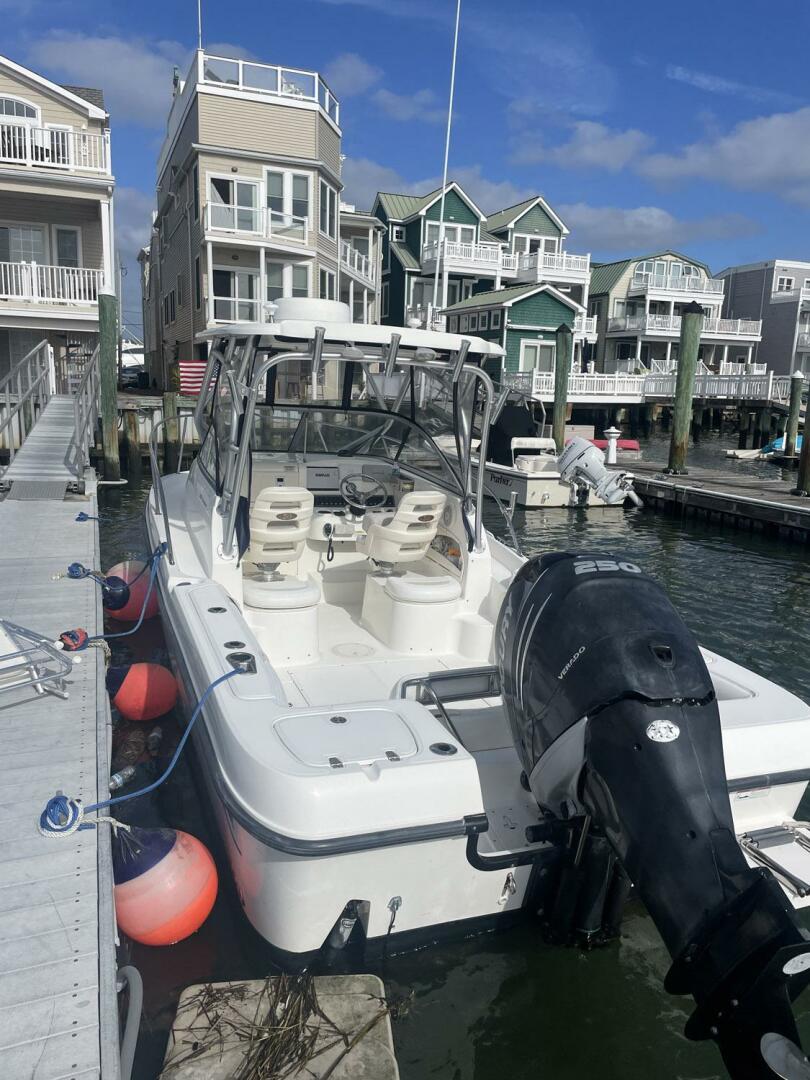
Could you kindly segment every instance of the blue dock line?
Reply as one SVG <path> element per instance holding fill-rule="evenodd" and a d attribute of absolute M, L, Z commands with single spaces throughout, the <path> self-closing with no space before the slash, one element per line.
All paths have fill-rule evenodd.
<path fill-rule="evenodd" d="M 246 673 L 240 668 L 235 668 L 215 679 L 207 688 L 201 697 L 166 769 L 160 777 L 142 789 L 83 807 L 80 797 L 76 799 L 59 793 L 49 799 L 39 819 L 38 825 L 39 831 L 45 837 L 68 836 L 79 830 L 95 828 L 98 820 L 116 821 L 112 818 L 100 817 L 94 822 L 83 821 L 85 814 L 96 812 L 154 791 L 170 776 L 188 739 L 194 725 L 206 701 L 217 687 L 235 676 Z"/>

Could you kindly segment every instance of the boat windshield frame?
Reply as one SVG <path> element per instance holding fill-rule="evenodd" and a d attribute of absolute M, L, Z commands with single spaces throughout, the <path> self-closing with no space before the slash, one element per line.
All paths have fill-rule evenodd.
<path fill-rule="evenodd" d="M 474 489 L 472 483 L 472 438 L 476 420 L 476 404 L 480 402 L 480 455 L 484 461 L 495 392 L 491 378 L 483 368 L 467 360 L 470 342 L 463 338 L 457 351 L 449 351 L 442 360 L 436 350 L 425 348 L 399 350 L 399 335 L 393 330 L 388 345 L 367 347 L 326 342 L 324 327 L 316 327 L 312 340 L 291 342 L 291 349 L 274 340 L 263 343 L 271 335 L 233 330 L 224 327 L 215 336 L 194 417 L 201 442 L 213 424 L 219 379 L 225 375 L 232 403 L 230 458 L 225 464 L 218 512 L 224 517 L 222 555 L 227 559 L 233 557 L 239 496 L 243 486 L 251 438 L 243 438 L 241 432 L 253 433 L 259 391 L 271 371 L 287 361 L 309 359 L 312 365 L 312 395 L 308 401 L 278 403 L 277 408 L 319 409 L 330 405 L 318 399 L 317 375 L 325 362 L 359 365 L 365 372 L 369 389 L 377 400 L 380 409 L 356 409 L 410 425 L 426 439 L 460 484 L 454 495 L 461 498 L 464 511 L 474 513 L 470 548 L 478 553 L 484 549 L 483 511 L 484 497 L 484 469 L 478 468 Z M 421 370 L 442 377 L 452 387 L 454 432 L 459 465 L 454 465 L 415 418 L 399 411 L 412 380 L 403 378 L 401 389 L 389 407 L 375 379 L 381 373 L 368 368 L 382 364 L 385 375 Z M 411 398 L 412 413 L 418 412 L 419 404 Z M 256 360 L 260 353 L 267 353 L 257 365 Z"/>

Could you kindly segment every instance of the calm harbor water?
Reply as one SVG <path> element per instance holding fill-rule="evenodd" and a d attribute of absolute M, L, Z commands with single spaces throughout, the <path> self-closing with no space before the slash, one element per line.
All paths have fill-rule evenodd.
<path fill-rule="evenodd" d="M 681 1034 L 690 1003 L 664 995 L 661 985 L 669 960 L 652 923 L 638 904 L 630 903 L 620 943 L 589 953 L 545 945 L 531 921 L 513 929 L 389 958 L 384 964 L 361 965 L 381 975 L 397 1008 L 393 1031 L 403 1080 L 573 1080 L 649 1080 L 719 1080 L 724 1076 L 714 1047 L 687 1042 Z M 556 550 L 608 551 L 629 557 L 662 583 L 701 642 L 810 699 L 810 564 L 804 547 L 697 520 L 682 521 L 641 510 L 620 512 L 518 511 L 514 522 L 526 555 Z M 245 921 L 221 863 L 221 891 L 213 913 L 198 935 L 167 950 L 124 944 L 145 978 L 145 1008 L 136 1071 L 138 1080 L 157 1077 L 179 990 L 193 982 L 262 977 L 273 970 L 262 943 Z M 144 824 L 166 823 L 195 833 L 219 854 L 194 778 L 195 762 L 190 755 L 152 800 L 130 803 L 132 819 Z M 100 500 L 104 566 L 144 549 L 142 510 L 148 484 L 104 490 Z M 115 650 L 117 661 L 163 658 L 163 644 L 156 622 Z M 732 439 L 706 435 L 689 456 L 692 463 L 724 467 L 721 451 Z M 654 436 L 645 447 L 645 459 L 665 459 L 665 436 Z M 172 719 L 162 721 L 164 758 L 179 734 Z M 497 536 L 507 536 L 502 517 L 490 503 L 486 522 Z M 800 1010 L 805 1046 L 810 1040 L 810 993 Z M 728 463 L 729 468 L 775 475 L 770 465 Z"/>

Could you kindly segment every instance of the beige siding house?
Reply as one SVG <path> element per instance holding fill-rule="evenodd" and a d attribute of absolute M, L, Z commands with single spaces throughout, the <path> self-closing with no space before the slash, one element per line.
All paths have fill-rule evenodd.
<path fill-rule="evenodd" d="M 92 349 L 98 330 L 98 293 L 104 289 L 114 290 L 112 229 L 114 184 L 110 156 L 109 119 L 100 90 L 58 84 L 0 55 L 0 375 L 46 337 L 60 358 L 81 360 Z"/>
<path fill-rule="evenodd" d="M 170 384 L 177 360 L 205 356 L 206 345 L 199 335 L 222 322 L 265 320 L 272 316 L 272 304 L 281 297 L 344 298 L 357 314 L 371 321 L 378 319 L 379 237 L 374 220 L 341 212 L 339 103 L 318 73 L 216 56 L 198 50 L 185 80 L 176 79 L 165 139 L 158 161 L 157 203 L 150 245 L 140 254 L 147 356 L 151 376 L 164 386 Z"/>

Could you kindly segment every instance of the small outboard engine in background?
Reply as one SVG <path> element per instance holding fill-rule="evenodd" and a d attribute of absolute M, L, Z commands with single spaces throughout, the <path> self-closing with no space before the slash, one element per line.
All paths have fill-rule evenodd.
<path fill-rule="evenodd" d="M 629 498 L 635 505 L 640 506 L 642 501 L 633 489 L 633 475 L 624 471 L 610 470 L 606 468 L 604 455 L 601 450 L 590 442 L 579 437 L 572 437 L 559 457 L 557 464 L 562 481 L 571 485 L 577 490 L 581 489 L 587 494 L 587 489 L 592 489 L 599 498 L 609 505 L 620 505 Z"/>
<path fill-rule="evenodd" d="M 697 1006 L 685 1029 L 690 1039 L 715 1039 L 733 1080 L 801 1079 L 809 1077 L 790 1003 L 810 980 L 810 940 L 797 924 L 792 907 L 769 870 L 749 868 L 736 839 L 728 795 L 718 707 L 709 673 L 695 640 L 661 588 L 633 563 L 598 554 L 550 554 L 529 561 L 517 574 L 505 598 L 496 631 L 496 649 L 504 706 L 530 789 L 547 816 L 549 834 L 567 827 L 567 855 L 553 904 L 552 921 L 566 921 L 591 935 L 615 920 L 630 878 L 674 959 L 664 984 L 669 993 L 693 995 Z"/>

